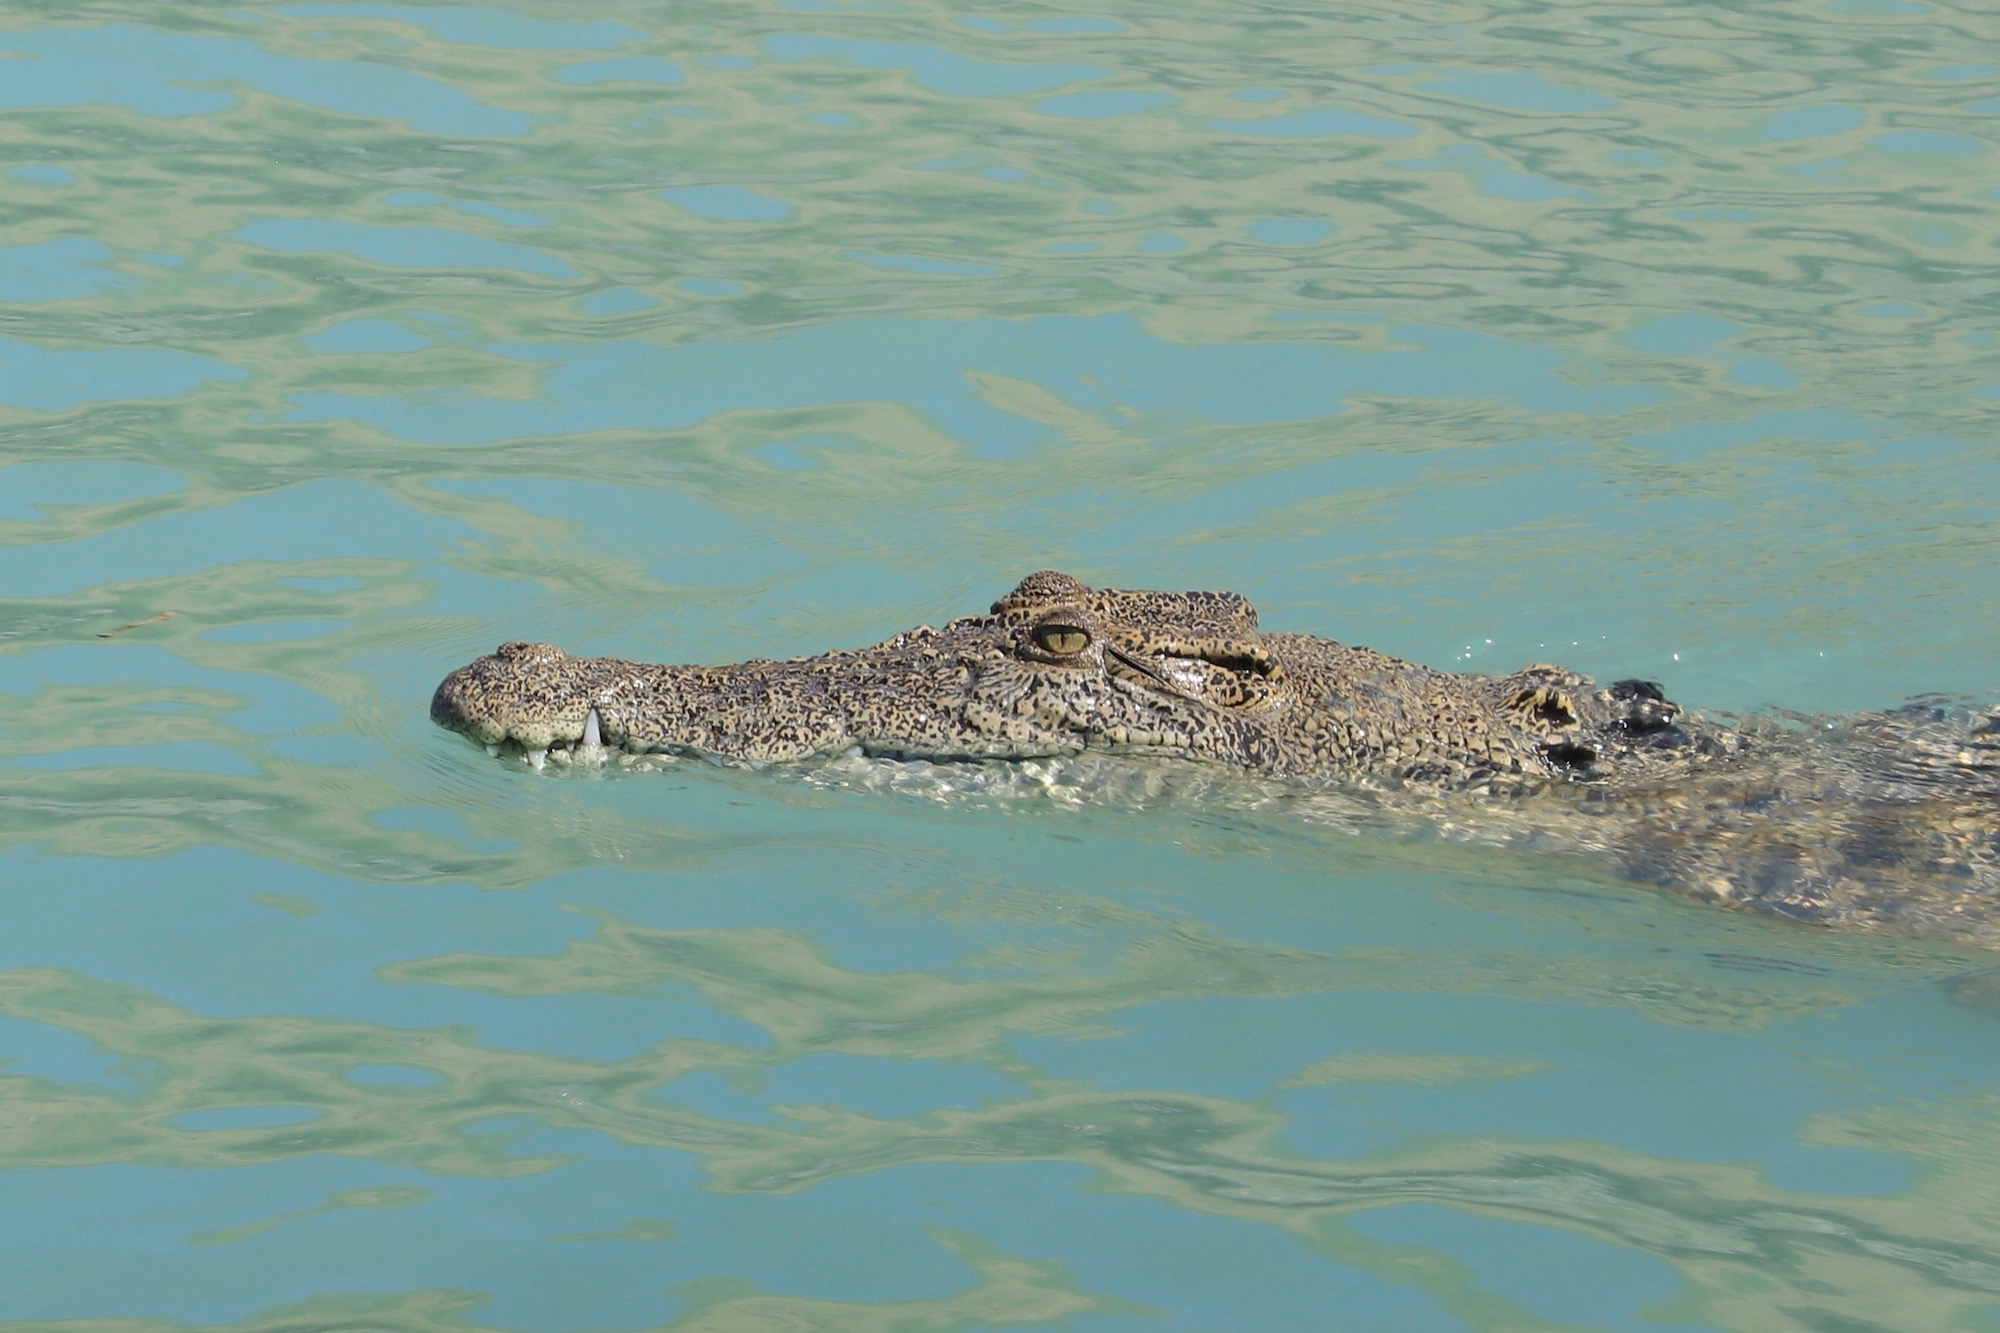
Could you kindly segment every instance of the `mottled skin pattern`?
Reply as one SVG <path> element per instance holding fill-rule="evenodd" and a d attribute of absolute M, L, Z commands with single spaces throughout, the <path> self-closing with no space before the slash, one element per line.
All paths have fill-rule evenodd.
<path fill-rule="evenodd" d="M 432 699 L 433 720 L 491 746 L 519 746 L 539 767 L 546 756 L 590 760 L 608 749 L 770 762 L 849 754 L 932 760 L 1012 760 L 1102 752 L 1161 757 L 1339 791 L 1389 793 L 1405 811 L 1480 840 L 1586 854 L 1626 876 L 1788 916 L 2000 943 L 2000 719 L 1932 705 L 1834 720 L 1729 722 L 1687 717 L 1652 683 L 1628 679 L 1604 688 L 1561 668 L 1539 664 L 1502 678 L 1446 673 L 1310 635 L 1264 633 L 1248 600 L 1229 592 L 1169 593 L 1089 588 L 1065 574 L 1033 573 L 983 614 L 910 630 L 873 647 L 711 668 L 572 657 L 549 645 L 513 643 L 448 675 Z"/>
<path fill-rule="evenodd" d="M 868 754 L 939 759 L 1013 759 L 1102 749 L 1207 761 L 1285 778 L 1376 775 L 1468 787 L 1510 778 L 1606 773 L 1687 741 L 1656 687 L 1629 681 L 1603 691 L 1556 667 L 1536 666 L 1500 680 L 1440 672 L 1312 636 L 1263 634 L 1246 599 L 1224 592 L 1164 593 L 1090 589 L 1064 574 L 1032 574 L 984 614 L 909 631 L 873 647 L 786 661 L 759 660 L 720 667 L 661 666 L 572 656 L 547 645 L 513 643 L 447 677 L 432 700 L 433 720 L 487 743 L 512 742 L 531 752 L 578 743 L 594 708 L 605 744 L 634 750 L 708 754 L 752 761 L 798 760 L 859 747 Z"/>

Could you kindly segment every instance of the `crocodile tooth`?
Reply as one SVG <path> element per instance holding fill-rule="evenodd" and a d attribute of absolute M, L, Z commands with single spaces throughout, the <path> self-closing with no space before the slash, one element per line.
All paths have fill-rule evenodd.
<path fill-rule="evenodd" d="M 489 757 L 498 757 L 500 750 L 499 744 L 489 743 L 484 745 L 484 748 Z"/>
<path fill-rule="evenodd" d="M 548 752 L 546 748 L 527 751 L 527 758 L 534 770 L 538 772 L 542 771 L 546 763 Z"/>
<path fill-rule="evenodd" d="M 593 708 L 588 712 L 583 737 L 571 751 L 572 762 L 594 766 L 601 765 L 606 761 L 598 712 Z"/>

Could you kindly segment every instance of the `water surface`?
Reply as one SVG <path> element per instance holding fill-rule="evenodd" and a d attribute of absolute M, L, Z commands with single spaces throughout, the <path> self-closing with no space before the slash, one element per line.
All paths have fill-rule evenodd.
<path fill-rule="evenodd" d="M 685 4 L 124 4 L 12 6 L 0 36 L 0 1129 L 0 1326 L 105 1330 L 834 1328 L 1969 1329 L 2000 1326 L 2000 990 L 1993 955 L 1737 917 L 1528 857 L 1357 838 L 1240 812 L 932 800 L 699 767 L 608 780 L 491 761 L 423 717 L 438 676 L 506 638 L 666 660 L 718 661 L 855 644 L 981 607 L 1028 570 L 1055 566 L 1104 585 L 1238 588 L 1266 620 L 1470 671 L 1550 659 L 1720 709 L 1885 707 L 1920 691 L 1997 695 L 2000 20 L 1972 3 L 1229 5 Z"/>

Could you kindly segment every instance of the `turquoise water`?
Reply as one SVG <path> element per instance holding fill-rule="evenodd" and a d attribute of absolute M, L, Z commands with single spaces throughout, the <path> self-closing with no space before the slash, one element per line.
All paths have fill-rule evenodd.
<path fill-rule="evenodd" d="M 1828 933 L 1721 912 L 1529 856 L 1353 837 L 1236 811 L 942 801 L 699 766 L 610 778 L 491 760 L 424 717 L 437 678 L 506 638 L 663 660 L 723 661 L 857 644 L 973 609 L 1049 565 L 1106 585 L 1238 588 L 1266 621 L 1469 671 L 1550 659 L 1715 709 L 1884 707 L 1921 691 L 2000 695 L 1992 571 L 2000 554 L 2000 17 L 1973 3 L 1239 5 L 844 3 L 181 4 L 11 5 L 0 38 L 0 1327 L 112 1330 L 1173 1329 L 1989 1329 L 2000 1327 L 2000 958 L 1944 945 Z"/>

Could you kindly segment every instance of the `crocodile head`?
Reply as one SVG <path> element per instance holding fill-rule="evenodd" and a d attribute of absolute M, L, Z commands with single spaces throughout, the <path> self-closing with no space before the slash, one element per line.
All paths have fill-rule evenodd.
<path fill-rule="evenodd" d="M 800 759 L 852 751 L 905 758 L 976 759 L 1059 755 L 1099 749 L 1211 759 L 1265 769 L 1277 758 L 1268 719 L 1295 706 L 1284 671 L 1256 641 L 1256 613 L 1242 597 L 1227 593 L 1147 593 L 1089 589 L 1071 577 L 1047 571 L 1029 576 L 984 614 L 908 631 L 872 647 L 784 661 L 759 660 L 724 666 L 659 666 L 615 659 L 575 657 L 546 644 L 511 643 L 445 677 L 431 701 L 432 720 L 494 748 L 516 745 L 538 763 L 550 749 L 584 759 L 608 749 L 707 755 L 755 762 Z"/>

